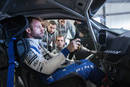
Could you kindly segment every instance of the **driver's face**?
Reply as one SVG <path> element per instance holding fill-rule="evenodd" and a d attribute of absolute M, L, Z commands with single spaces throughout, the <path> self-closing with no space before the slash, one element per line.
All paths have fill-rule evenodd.
<path fill-rule="evenodd" d="M 33 19 L 31 25 L 32 27 L 31 32 L 31 36 L 34 38 L 40 39 L 43 38 L 44 34 L 44 29 L 40 21 L 35 19 Z"/>

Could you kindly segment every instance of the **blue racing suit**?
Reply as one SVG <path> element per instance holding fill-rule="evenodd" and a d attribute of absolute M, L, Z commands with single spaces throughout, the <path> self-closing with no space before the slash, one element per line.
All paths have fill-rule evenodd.
<path fill-rule="evenodd" d="M 25 64 L 26 64 L 31 68 L 41 73 L 43 73 L 42 77 L 40 77 L 42 80 L 48 84 L 52 83 L 62 78 L 71 73 L 76 73 L 80 75 L 82 77 L 87 80 L 89 80 L 96 84 L 97 85 L 98 85 L 102 82 L 101 81 L 104 77 L 104 73 L 99 69 L 91 62 L 90 61 L 85 59 L 81 60 L 80 59 L 80 63 L 75 62 L 71 64 L 64 67 L 62 67 L 66 60 L 67 55 L 70 53 L 68 49 L 66 48 L 64 48 L 61 52 L 56 55 L 53 55 L 47 51 L 43 46 L 42 48 L 42 42 L 37 39 L 29 39 L 28 37 L 27 41 L 28 40 L 30 44 L 29 43 L 30 48 L 28 53 L 25 56 L 25 61 L 24 59 Z"/>

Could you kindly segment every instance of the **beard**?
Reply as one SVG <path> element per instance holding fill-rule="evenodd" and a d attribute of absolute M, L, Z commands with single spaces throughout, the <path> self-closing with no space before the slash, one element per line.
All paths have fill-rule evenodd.
<path fill-rule="evenodd" d="M 38 39 L 43 39 L 43 36 L 45 35 L 41 34 L 36 34 L 31 36 L 33 36 L 33 38 Z"/>
<path fill-rule="evenodd" d="M 44 37 L 40 37 L 34 36 L 35 39 L 42 39 Z"/>

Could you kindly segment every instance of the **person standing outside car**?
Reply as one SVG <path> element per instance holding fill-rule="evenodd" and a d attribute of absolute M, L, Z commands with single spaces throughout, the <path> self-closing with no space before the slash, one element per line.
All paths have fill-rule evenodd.
<path fill-rule="evenodd" d="M 49 21 L 47 28 L 45 31 L 45 34 L 43 38 L 43 42 L 46 42 L 47 46 L 46 48 L 51 52 L 54 48 L 55 50 L 55 46 L 54 42 L 56 39 L 57 34 L 58 35 L 57 29 L 56 31 L 57 25 L 55 21 Z"/>
<path fill-rule="evenodd" d="M 78 74 L 84 78 L 84 79 L 89 80 L 96 84 L 96 85 L 100 85 L 102 80 L 104 77 L 104 73 L 100 70 L 91 62 L 87 60 L 81 60 L 81 63 L 74 63 L 69 65 L 65 67 L 62 67 L 62 64 L 65 63 L 66 58 L 69 53 L 73 52 L 78 49 L 80 44 L 79 39 L 76 39 L 70 42 L 68 46 L 61 50 L 61 52 L 57 53 L 59 54 L 55 56 L 50 53 L 42 44 L 43 41 L 41 40 L 44 36 L 44 29 L 41 24 L 40 20 L 37 18 L 32 17 L 28 17 L 28 18 L 30 25 L 31 26 L 26 29 L 26 38 L 25 38 L 29 43 L 30 49 L 29 47 L 29 52 L 25 55 L 25 59 L 24 60 L 25 64 L 36 71 L 44 74 L 43 76 L 44 80 L 43 82 L 47 83 L 48 84 L 52 83 L 64 77 L 69 74 L 74 72 Z M 47 76 L 44 77 L 44 75 L 45 75 Z"/>
<path fill-rule="evenodd" d="M 56 39 L 55 43 L 56 47 L 51 53 L 56 54 L 60 52 L 60 51 L 66 47 L 65 39 L 64 36 L 60 35 L 59 34 L 56 38 Z M 68 63 L 69 63 L 73 62 L 76 58 L 75 59 L 75 55 L 72 55 L 71 59 L 70 57 L 70 53 L 67 57 L 68 61 L 67 59 Z M 67 62 L 66 63 L 67 65 Z"/>
<path fill-rule="evenodd" d="M 62 19 L 58 19 L 57 30 L 59 35 L 60 35 L 64 36 L 65 40 L 65 43 L 67 43 L 67 46 L 69 44 L 70 40 L 75 38 L 76 30 L 74 24 L 72 22 L 74 21 L 70 20 Z"/>
<path fill-rule="evenodd" d="M 55 43 L 56 47 L 51 53 L 57 54 L 58 53 L 64 48 L 65 48 L 65 41 L 63 36 L 62 35 L 58 35 L 56 38 L 56 39 Z"/>

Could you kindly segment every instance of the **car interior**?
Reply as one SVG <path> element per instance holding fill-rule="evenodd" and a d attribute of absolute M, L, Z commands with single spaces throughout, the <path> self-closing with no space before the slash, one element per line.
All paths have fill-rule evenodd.
<path fill-rule="evenodd" d="M 70 54 L 69 59 L 73 59 L 74 61 L 79 62 L 76 60 L 84 59 L 88 59 L 94 63 L 102 70 L 107 74 L 109 81 L 110 87 L 130 87 L 130 76 L 129 71 L 130 73 L 129 61 L 130 53 L 129 55 L 130 49 L 130 34 L 129 30 L 119 29 L 112 29 L 100 23 L 93 19 L 93 17 L 96 13 L 104 4 L 107 0 L 12 0 L 14 1 L 8 0 L 0 0 L 0 56 L 0 87 L 7 87 L 8 69 L 10 65 L 15 65 L 14 70 L 14 81 L 12 80 L 13 85 L 16 87 L 96 87 L 95 85 L 88 81 L 87 82 L 80 76 L 75 73 L 70 74 L 67 76 L 53 83 L 54 84 L 47 85 L 40 81 L 38 77 L 43 75 L 42 74 L 32 69 L 23 63 L 24 56 L 28 51 L 28 42 L 24 39 L 24 35 L 25 29 L 29 26 L 28 22 L 27 17 L 37 17 L 41 18 L 43 26 L 46 32 L 50 21 L 55 21 L 58 27 L 58 21 L 61 19 L 65 21 L 69 21 L 70 24 L 76 28 L 71 30 L 66 33 L 65 45 L 66 45 L 72 40 L 78 38 L 80 39 L 81 47 L 84 47 L 85 49 L 80 48 L 80 49 Z M 9 57 L 10 52 L 14 52 L 15 59 L 12 64 Z M 52 51 L 52 44 L 45 43 L 45 46 L 49 47 L 48 50 Z M 13 43 L 12 48 L 9 47 L 10 42 Z M 74 37 L 71 33 L 75 32 Z M 20 50 L 20 53 L 17 51 Z"/>

